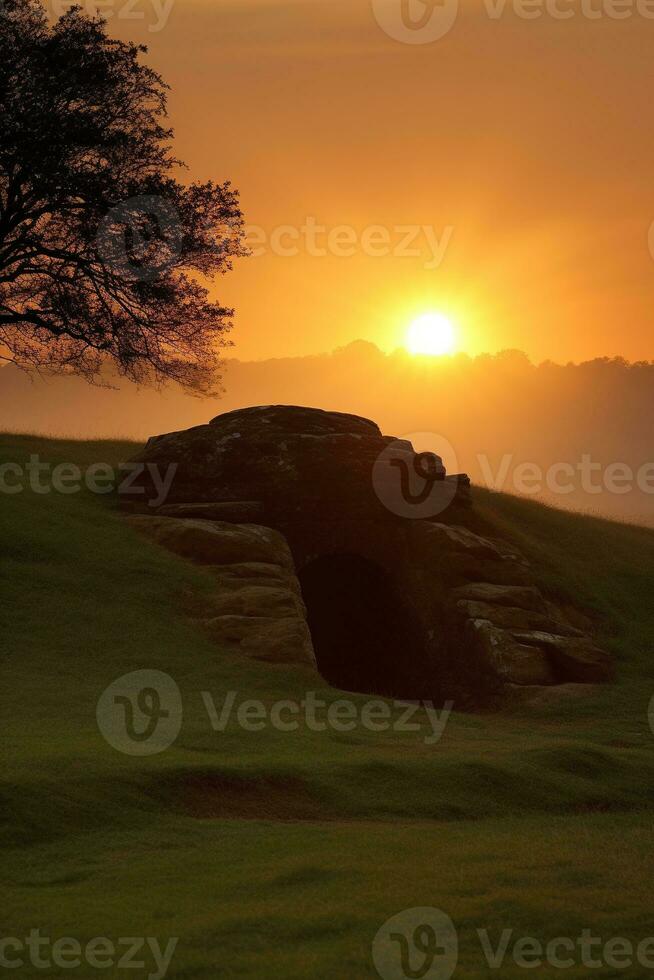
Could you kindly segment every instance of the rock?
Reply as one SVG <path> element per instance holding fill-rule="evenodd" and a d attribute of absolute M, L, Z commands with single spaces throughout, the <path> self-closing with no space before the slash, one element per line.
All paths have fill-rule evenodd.
<path fill-rule="evenodd" d="M 222 588 L 240 587 L 247 584 L 254 585 L 265 584 L 276 588 L 280 583 L 291 586 L 296 590 L 298 595 L 301 594 L 300 586 L 294 571 L 281 565 L 261 562 L 244 562 L 242 563 L 209 567 L 208 569 L 219 582 Z"/>
<path fill-rule="evenodd" d="M 494 546 L 500 554 L 503 559 L 513 562 L 526 567 L 530 567 L 528 560 L 518 551 L 514 545 L 502 539 L 493 538 L 488 539 Z"/>
<path fill-rule="evenodd" d="M 231 588 L 224 588 L 224 580 L 223 587 L 213 600 L 211 604 L 215 616 L 231 615 L 258 618 L 265 617 L 272 618 L 297 617 L 306 615 L 303 603 L 296 591 L 281 583 L 277 586 L 269 584 L 245 585 L 236 580 Z"/>
<path fill-rule="evenodd" d="M 196 608 L 194 617 L 206 628 L 214 640 L 222 645 L 235 646 L 245 655 L 275 663 L 316 664 L 304 603 L 288 546 L 280 532 L 264 527 L 168 517 L 132 517 L 125 518 L 128 523 L 174 553 L 203 565 L 216 581 L 216 591 L 210 596 L 194 597 Z M 250 560 L 239 561 L 242 556 Z M 196 609 L 201 600 L 202 608 Z"/>
<path fill-rule="evenodd" d="M 548 615 L 521 608 L 464 599 L 459 599 L 456 604 L 458 610 L 468 618 L 489 620 L 493 625 L 504 629 L 523 630 L 540 630 L 563 636 L 581 636 L 580 632 L 567 624 L 552 620 Z"/>
<path fill-rule="evenodd" d="M 415 453 L 409 443 L 384 436 L 375 423 L 358 416 L 290 406 L 263 406 L 226 413 L 213 419 L 209 424 L 152 438 L 133 461 L 145 466 L 134 487 L 145 490 L 144 502 L 156 496 L 150 468 L 155 467 L 162 473 L 175 466 L 175 473 L 165 505 L 262 501 L 267 521 L 277 526 L 280 521 L 311 518 L 324 520 L 330 516 L 356 518 L 382 517 L 389 521 L 398 519 L 397 508 L 387 506 L 378 495 L 372 472 L 380 457 L 391 448 L 394 459 L 411 473 L 429 456 L 442 482 L 446 472 L 436 455 Z M 448 502 L 467 499 L 468 488 L 462 475 L 450 486 Z M 400 473 L 390 465 L 386 467 L 400 495 Z M 398 495 L 400 516 L 405 516 L 402 500 Z"/>
<path fill-rule="evenodd" d="M 495 627 L 487 620 L 468 620 L 465 638 L 473 647 L 483 665 L 502 682 L 523 685 L 546 685 L 554 683 L 554 675 L 547 654 L 534 647 L 518 643 L 509 632 Z"/>
<path fill-rule="evenodd" d="M 246 562 L 261 562 L 277 564 L 290 569 L 294 566 L 287 543 L 279 532 L 270 528 L 257 525 L 241 525 L 203 520 L 138 515 L 125 518 L 129 524 L 172 552 L 201 564 L 215 565 Z"/>
<path fill-rule="evenodd" d="M 563 637 L 540 631 L 512 631 L 512 635 L 519 643 L 529 645 L 547 652 L 558 676 L 564 681 L 590 684 L 607 682 L 613 678 L 613 662 L 610 655 L 596 647 L 590 638 Z"/>
<path fill-rule="evenodd" d="M 159 507 L 155 512 L 156 516 L 161 516 L 187 518 L 195 518 L 216 521 L 230 522 L 242 524 L 261 523 L 265 512 L 262 503 L 257 501 L 230 501 L 232 502 L 208 503 L 171 504 Z"/>
<path fill-rule="evenodd" d="M 547 601 L 548 611 L 553 617 L 559 620 L 563 620 L 574 628 L 582 635 L 589 635 L 593 633 L 595 624 L 592 618 L 585 612 L 578 608 L 571 605 L 569 601 L 557 604 Z"/>
<path fill-rule="evenodd" d="M 308 438 L 337 434 L 381 435 L 381 431 L 376 423 L 363 417 L 351 414 L 306 407 L 271 405 L 241 409 L 221 414 L 211 419 L 209 424 L 231 432 L 238 430 L 239 434 L 254 421 L 256 425 L 267 426 L 271 432 L 287 435 L 299 434 Z"/>
<path fill-rule="evenodd" d="M 543 596 L 535 586 L 512 586 L 481 582 L 475 582 L 452 589 L 452 596 L 456 599 L 472 600 L 516 608 L 546 614 L 547 608 Z"/>
<path fill-rule="evenodd" d="M 471 482 L 470 478 L 468 474 L 462 473 L 457 474 L 452 474 L 445 477 L 445 481 L 454 483 L 464 488 L 469 489 L 471 488 Z"/>
<path fill-rule="evenodd" d="M 434 547 L 441 553 L 452 550 L 482 559 L 501 560 L 501 555 L 496 546 L 488 540 L 461 526 L 451 525 L 429 521 L 424 521 L 424 533 L 434 541 Z"/>
<path fill-rule="evenodd" d="M 534 587 L 534 576 L 530 568 L 527 564 L 510 559 L 494 560 L 481 558 L 470 554 L 458 553 L 453 553 L 449 558 L 449 563 L 452 573 L 459 580 L 466 580 L 471 583 L 484 582 L 497 586 L 519 586 Z"/>
<path fill-rule="evenodd" d="M 280 664 L 297 664 L 316 665 L 310 633 L 306 623 L 297 618 L 290 617 L 276 618 L 235 615 L 223 615 L 207 621 L 206 627 L 212 638 L 221 645 L 234 645 L 245 655 L 255 659 Z"/>

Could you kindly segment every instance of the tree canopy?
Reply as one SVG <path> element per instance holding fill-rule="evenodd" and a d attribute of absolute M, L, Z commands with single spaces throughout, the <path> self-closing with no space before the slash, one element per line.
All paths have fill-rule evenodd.
<path fill-rule="evenodd" d="M 105 22 L 74 7 L 52 24 L 38 0 L 5 0 L 0 7 L 0 356 L 21 366 L 76 373 L 96 382 L 108 362 L 122 375 L 137 382 L 176 381 L 188 390 L 203 394 L 215 390 L 220 349 L 226 346 L 233 311 L 210 299 L 208 288 L 214 278 L 230 269 L 232 258 L 245 253 L 238 195 L 229 182 L 183 184 L 174 176 L 182 165 L 171 153 L 172 130 L 166 126 L 167 84 L 141 60 L 147 48 L 108 37 Z"/>

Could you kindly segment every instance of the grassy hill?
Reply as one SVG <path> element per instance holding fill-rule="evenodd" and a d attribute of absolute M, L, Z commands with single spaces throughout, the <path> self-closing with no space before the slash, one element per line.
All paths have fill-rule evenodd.
<path fill-rule="evenodd" d="M 459 930 L 458 978 L 525 975 L 508 955 L 499 972 L 485 964 L 476 930 L 487 929 L 496 945 L 504 928 L 544 941 L 590 929 L 605 940 L 621 935 L 637 943 L 654 932 L 649 908 L 654 790 L 654 737 L 648 723 L 648 704 L 654 692 L 654 532 L 560 512 L 530 502 L 476 490 L 478 525 L 515 539 L 537 568 L 549 592 L 579 603 L 598 623 L 598 639 L 617 656 L 618 682 L 590 699 L 501 716 L 453 714 L 437 744 L 426 744 L 427 718 L 420 732 L 277 730 L 246 731 L 232 718 L 225 732 L 213 731 L 202 697 L 209 691 L 219 707 L 227 692 L 271 706 L 280 699 L 302 700 L 309 690 L 330 702 L 343 698 L 310 669 L 271 666 L 223 653 L 192 623 L 192 598 L 212 589 L 210 576 L 149 544 L 123 525 L 110 495 L 24 492 L 0 495 L 1 608 L 3 647 L 0 684 L 3 754 L 0 788 L 4 936 L 25 937 L 34 927 L 53 939 L 71 935 L 84 943 L 94 937 L 180 937 L 167 977 L 212 980 L 223 977 L 346 980 L 375 976 L 370 944 L 384 920 L 407 907 L 434 906 L 449 914 Z M 140 668 L 164 670 L 178 683 L 185 711 L 181 732 L 174 745 L 157 756 L 135 757 L 116 752 L 97 731 L 96 704 L 103 690 L 117 677 Z M 30 436 L 0 435 L 0 460 L 25 464 L 32 453 L 53 462 L 117 464 L 135 451 L 130 443 L 54 441 Z M 90 976 L 96 971 L 25 966 L 19 976 Z M 641 977 L 643 966 L 593 969 L 598 977 Z M 106 968 L 104 977 L 147 976 L 150 970 Z M 569 978 L 589 975 L 580 963 L 562 972 Z M 551 977 L 550 966 L 530 973 Z M 347 695 L 361 707 L 368 699 Z"/>

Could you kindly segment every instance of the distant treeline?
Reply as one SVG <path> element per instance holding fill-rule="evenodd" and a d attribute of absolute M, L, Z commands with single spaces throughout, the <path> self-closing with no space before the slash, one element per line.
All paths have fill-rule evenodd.
<path fill-rule="evenodd" d="M 418 447 L 439 449 L 449 469 L 466 470 L 476 483 L 493 484 L 510 492 L 527 493 L 561 506 L 654 525 L 654 362 L 629 363 L 620 358 L 601 358 L 579 364 L 532 363 L 521 351 L 510 351 L 474 357 L 414 358 L 402 350 L 386 355 L 367 342 L 359 341 L 330 354 L 252 362 L 228 361 L 225 366 L 225 396 L 220 400 L 199 400 L 170 389 L 159 392 L 121 385 L 119 390 L 92 388 L 75 378 L 38 379 L 34 381 L 11 366 L 0 369 L 0 426 L 5 429 L 82 437 L 122 437 L 143 440 L 149 435 L 201 423 L 224 411 L 249 405 L 276 403 L 309 405 L 354 413 L 375 419 L 385 433 L 402 437 L 415 434 Z"/>

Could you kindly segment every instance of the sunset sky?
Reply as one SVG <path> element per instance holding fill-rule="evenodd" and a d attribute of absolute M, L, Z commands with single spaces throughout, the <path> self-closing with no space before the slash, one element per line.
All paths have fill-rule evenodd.
<path fill-rule="evenodd" d="M 244 261 L 219 286 L 219 299 L 236 307 L 235 354 L 242 360 L 320 352 L 362 337 L 389 351 L 403 344 L 408 323 L 428 310 L 446 313 L 456 325 L 459 348 L 472 353 L 519 347 L 534 360 L 564 361 L 619 354 L 632 360 L 653 358 L 654 263 L 648 247 L 648 230 L 654 218 L 654 152 L 649 119 L 654 22 L 633 10 L 627 19 L 583 16 L 580 3 L 561 1 L 575 15 L 568 20 L 519 18 L 510 6 L 494 20 L 483 4 L 461 4 L 456 22 L 442 39 L 423 45 L 401 43 L 382 31 L 369 0 L 176 0 L 166 25 L 159 31 L 150 0 L 140 0 L 130 19 L 112 17 L 110 32 L 148 44 L 150 61 L 171 85 L 170 107 L 177 152 L 189 165 L 189 179 L 229 179 L 240 189 L 247 223 L 271 233 L 279 226 L 304 227 L 308 218 L 329 229 L 351 225 L 358 240 L 354 257 L 308 255 L 302 235 L 294 257 L 267 254 Z M 429 226 L 445 251 L 438 266 L 423 232 L 413 244 L 420 256 L 362 255 L 360 234 L 372 225 L 386 228 L 391 249 L 403 238 L 396 226 Z"/>

